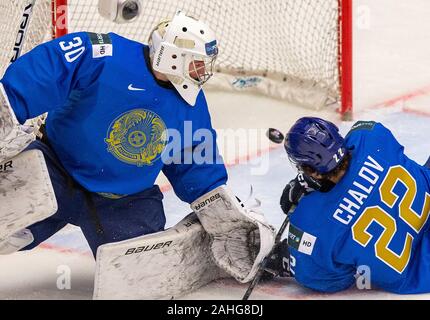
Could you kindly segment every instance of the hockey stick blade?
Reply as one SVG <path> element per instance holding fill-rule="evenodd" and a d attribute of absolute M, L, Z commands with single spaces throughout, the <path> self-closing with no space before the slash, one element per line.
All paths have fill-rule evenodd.
<path fill-rule="evenodd" d="M 281 131 L 277 130 L 279 129 L 269 128 L 266 133 L 266 135 L 269 139 L 271 141 L 275 143 L 280 144 L 284 141 L 284 136 Z"/>
<path fill-rule="evenodd" d="M 275 238 L 275 242 L 269 254 L 261 261 L 256 274 L 248 287 L 248 288 L 243 297 L 242 300 L 248 300 L 248 299 L 256 285 L 258 284 L 265 270 L 267 264 L 276 247 L 279 243 L 282 236 L 289 222 L 291 214 L 295 207 L 291 203 L 288 209 L 288 213 Z"/>

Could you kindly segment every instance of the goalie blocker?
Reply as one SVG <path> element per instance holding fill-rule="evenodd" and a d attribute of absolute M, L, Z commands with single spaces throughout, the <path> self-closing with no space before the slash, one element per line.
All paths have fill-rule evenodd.
<path fill-rule="evenodd" d="M 33 122 L 30 121 L 24 125 L 21 125 L 18 121 L 14 112 L 11 106 L 7 95 L 2 83 L 0 83 L 0 163 L 3 162 L 15 156 L 24 150 L 30 143 L 36 139 L 36 133 L 40 124 L 37 121 Z"/>

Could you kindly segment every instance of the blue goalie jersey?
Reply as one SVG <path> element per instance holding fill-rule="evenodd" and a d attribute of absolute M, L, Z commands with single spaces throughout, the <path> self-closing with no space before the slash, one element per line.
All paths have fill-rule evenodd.
<path fill-rule="evenodd" d="M 227 179 L 226 170 L 216 147 L 216 134 L 212 127 L 205 96 L 201 90 L 194 108 L 188 105 L 173 87 L 157 82 L 151 71 L 147 46 L 112 33 L 102 34 L 79 32 L 42 44 L 20 58 L 10 66 L 1 81 L 20 124 L 48 111 L 46 131 L 49 142 L 66 170 L 75 180 L 89 191 L 117 195 L 127 195 L 136 193 L 152 187 L 159 173 L 163 171 L 172 184 L 177 195 L 186 202 L 190 202 L 214 188 L 225 183 Z M 204 161 L 196 163 L 191 155 L 197 147 L 204 152 Z M 194 139 L 200 129 L 206 134 L 199 134 L 198 139 Z"/>
<path fill-rule="evenodd" d="M 371 122 L 357 122 L 346 138 L 346 144 L 352 155 L 350 166 L 345 175 L 335 187 L 327 193 L 313 192 L 302 199 L 291 217 L 291 223 L 288 233 L 288 243 L 291 251 L 290 262 L 292 272 L 299 283 L 311 289 L 326 292 L 333 292 L 346 289 L 355 283 L 356 270 L 365 270 L 373 288 L 379 288 L 391 292 L 404 294 L 430 292 L 430 239 L 428 218 L 430 211 L 430 170 L 409 159 L 404 153 L 404 148 L 397 141 L 389 130 L 379 123 Z"/>

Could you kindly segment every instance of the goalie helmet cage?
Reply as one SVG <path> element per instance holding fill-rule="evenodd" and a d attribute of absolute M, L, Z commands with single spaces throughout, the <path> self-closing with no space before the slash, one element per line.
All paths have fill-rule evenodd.
<path fill-rule="evenodd" d="M 146 0 L 142 1 L 142 13 L 138 19 L 129 24 L 115 24 L 101 17 L 98 13 L 97 6 L 98 0 L 36 0 L 29 28 L 27 32 L 23 52 L 44 41 L 75 31 L 88 31 L 100 33 L 114 32 L 126 37 L 146 43 L 151 29 L 161 20 L 171 18 L 177 10 L 184 10 L 187 14 L 203 20 L 215 31 L 219 40 L 220 54 L 217 60 L 216 75 L 208 84 L 219 88 L 249 92 L 257 92 L 305 106 L 317 109 L 333 105 L 337 106 L 343 119 L 351 119 L 352 112 L 352 0 Z M 1 61 L 1 76 L 7 66 L 22 21 L 25 6 L 32 2 L 28 0 L 9 0 L 0 2 L 0 26 L 2 30 Z"/>

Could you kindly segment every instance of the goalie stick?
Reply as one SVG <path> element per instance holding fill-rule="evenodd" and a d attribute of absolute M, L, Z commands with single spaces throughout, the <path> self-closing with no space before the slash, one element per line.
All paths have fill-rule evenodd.
<path fill-rule="evenodd" d="M 248 300 L 248 299 L 251 294 L 253 290 L 260 280 L 265 270 L 267 264 L 269 260 L 275 249 L 279 243 L 284 232 L 286 228 L 289 223 L 290 217 L 295 207 L 291 204 L 288 209 L 288 212 L 285 219 L 278 232 L 275 239 L 275 242 L 270 252 L 261 262 L 258 268 L 258 270 L 255 276 L 251 282 L 249 286 L 242 299 L 243 300 Z"/>
<path fill-rule="evenodd" d="M 14 45 L 13 50 L 13 55 L 10 61 L 11 64 L 16 61 L 21 55 L 26 39 L 27 32 L 30 24 L 30 22 L 36 2 L 36 0 L 30 0 L 24 9 L 21 21 Z M 40 116 L 33 119 L 28 120 L 26 124 L 34 128 L 36 135 L 40 138 L 42 137 L 42 133 L 40 131 L 40 127 L 45 121 L 47 114 L 44 114 Z"/>
<path fill-rule="evenodd" d="M 15 42 L 13 50 L 14 54 L 10 61 L 12 63 L 14 62 L 20 57 L 22 49 L 24 45 L 25 39 L 30 22 L 34 6 L 35 6 L 36 0 L 32 0 L 25 6 L 21 22 Z"/>

